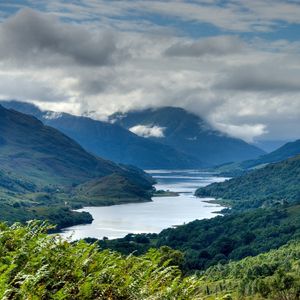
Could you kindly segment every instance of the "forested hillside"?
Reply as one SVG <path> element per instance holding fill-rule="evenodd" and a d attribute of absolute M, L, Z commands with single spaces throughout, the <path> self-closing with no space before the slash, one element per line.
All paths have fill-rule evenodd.
<path fill-rule="evenodd" d="M 113 249 L 126 254 L 134 253 L 139 254 L 145 253 L 149 248 L 153 247 L 158 248 L 162 246 L 168 246 L 181 251 L 185 254 L 185 259 L 183 263 L 184 269 L 190 272 L 192 270 L 203 270 L 209 267 L 220 263 L 224 264 L 232 260 L 238 260 L 248 256 L 253 256 L 271 249 L 275 249 L 291 240 L 300 238 L 300 205 L 294 205 L 284 208 L 282 207 L 270 209 L 257 209 L 254 211 L 219 216 L 211 219 L 197 220 L 184 225 L 166 229 L 158 234 L 131 234 L 122 239 L 100 241 L 101 247 Z"/>
<path fill-rule="evenodd" d="M 196 195 L 200 197 L 214 197 L 229 205 L 234 209 L 242 209 L 255 208 L 263 206 L 271 206 L 277 203 L 282 203 L 287 202 L 291 203 L 300 200 L 300 155 L 278 163 L 270 164 L 263 168 L 251 171 L 245 174 L 221 183 L 214 183 L 205 187 L 200 188 L 196 191 Z"/>
<path fill-rule="evenodd" d="M 231 262 L 225 265 L 219 265 L 209 268 L 203 275 L 201 281 L 206 287 L 206 299 L 216 299 L 217 296 L 221 299 L 262 299 L 283 300 L 281 299 L 298 300 L 300 297 L 300 241 L 292 242 L 282 247 L 277 250 L 273 250 L 267 253 L 259 255 L 255 257 L 249 257 L 237 262 Z"/>

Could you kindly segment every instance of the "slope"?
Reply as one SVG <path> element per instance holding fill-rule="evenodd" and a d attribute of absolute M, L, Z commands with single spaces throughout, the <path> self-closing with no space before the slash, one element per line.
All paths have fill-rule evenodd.
<path fill-rule="evenodd" d="M 35 118 L 12 110 L 8 110 L 0 106 L 0 175 L 1 181 L 0 185 L 1 207 L 2 212 L 0 218 L 9 221 L 17 221 L 20 214 L 23 210 L 25 220 L 40 214 L 48 216 L 55 207 L 60 209 L 62 214 L 58 217 L 63 219 L 62 215 L 67 202 L 71 205 L 84 205 L 88 204 L 99 205 L 107 204 L 110 199 L 112 203 L 138 201 L 150 201 L 153 179 L 141 170 L 136 168 L 117 164 L 94 156 L 86 151 L 77 143 L 57 130 L 47 126 Z M 98 179 L 100 183 L 105 177 L 106 189 L 102 196 L 99 192 L 96 199 L 83 198 L 77 193 L 76 186 Z M 113 180 L 115 175 L 123 180 L 118 181 Z M 9 209 L 9 220 L 4 217 Z M 131 186 L 131 190 L 122 190 L 127 186 Z"/>
<path fill-rule="evenodd" d="M 300 155 L 294 157 L 278 163 L 271 164 L 259 169 L 251 171 L 245 174 L 226 181 L 221 183 L 214 183 L 206 187 L 200 188 L 196 191 L 196 195 L 200 197 L 213 197 L 220 199 L 236 209 L 254 208 L 269 205 L 273 205 L 277 202 L 295 202 L 300 200 Z"/>
<path fill-rule="evenodd" d="M 166 144 L 180 151 L 193 156 L 209 164 L 217 165 L 225 162 L 238 161 L 257 157 L 265 153 L 264 151 L 239 139 L 231 137 L 214 129 L 205 121 L 196 115 L 188 112 L 181 108 L 171 107 L 165 107 L 154 109 L 148 109 L 140 111 L 133 111 L 125 114 L 117 113 L 111 116 L 110 119 L 126 128 L 135 132 L 143 134 L 143 130 L 147 132 L 150 139 Z M 153 134 L 151 137 L 151 131 L 158 129 L 160 134 Z"/>
<path fill-rule="evenodd" d="M 268 164 L 282 161 L 294 156 L 300 154 L 300 140 L 295 141 L 287 143 L 275 150 L 267 154 L 263 155 L 256 159 L 248 160 L 240 162 L 224 164 L 225 165 L 216 166 L 213 170 L 225 176 L 234 177 L 241 174 L 246 172 L 252 169 L 255 169 L 263 167 Z"/>
<path fill-rule="evenodd" d="M 190 168 L 195 168 L 207 166 L 195 157 L 181 152 L 169 146 L 138 136 L 124 128 L 116 124 L 96 120 L 86 117 L 76 116 L 64 113 L 57 113 L 49 111 L 41 111 L 34 105 L 27 103 L 15 101 L 1 101 L 3 107 L 11 108 L 24 113 L 33 115 L 39 119 L 45 124 L 54 127 L 67 135 L 76 141 L 90 152 L 102 157 L 121 163 L 134 165 L 144 169 L 158 169 L 163 168 L 170 169 L 179 168 L 183 169 Z"/>

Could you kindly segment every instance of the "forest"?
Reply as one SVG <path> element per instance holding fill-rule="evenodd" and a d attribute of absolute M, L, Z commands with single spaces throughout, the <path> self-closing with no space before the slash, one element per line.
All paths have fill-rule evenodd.
<path fill-rule="evenodd" d="M 219 264 L 225 264 L 233 260 L 237 260 L 242 259 L 248 256 L 253 256 L 279 247 L 294 239 L 300 239 L 300 205 L 292 205 L 284 208 L 260 209 L 239 213 L 229 214 L 225 216 L 220 216 L 210 219 L 198 220 L 173 228 L 164 229 L 160 234 L 130 234 L 121 239 L 99 241 L 101 247 L 113 249 L 122 253 L 127 254 L 134 253 L 138 255 L 144 253 L 151 248 L 158 248 L 162 246 L 167 246 L 180 251 L 184 252 L 184 260 L 182 263 L 182 268 L 184 272 L 190 273 L 196 270 L 204 270 L 211 266 Z M 94 242 L 97 240 L 91 239 L 87 239 L 88 242 Z"/>

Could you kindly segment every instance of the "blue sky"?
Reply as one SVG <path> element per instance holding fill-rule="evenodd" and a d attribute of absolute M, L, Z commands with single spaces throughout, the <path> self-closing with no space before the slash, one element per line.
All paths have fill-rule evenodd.
<path fill-rule="evenodd" d="M 0 1 L 0 98 L 5 99 L 14 98 L 35 103 L 43 108 L 66 111 L 77 114 L 93 112 L 93 117 L 104 119 L 114 111 L 166 105 L 181 106 L 202 116 L 215 127 L 232 135 L 251 141 L 263 139 L 299 139 L 300 109 L 300 1 L 266 0 L 193 0 L 154 1 L 137 0 L 107 1 L 103 0 L 67 1 L 58 0 L 44 1 L 27 0 L 23 1 Z"/>
<path fill-rule="evenodd" d="M 280 39 L 285 39 L 291 41 L 295 41 L 299 39 L 300 31 L 300 3 L 296 0 L 289 1 L 275 0 L 255 0 L 251 1 L 235 0 L 220 1 L 216 0 L 196 1 L 141 1 L 131 0 L 113 1 L 109 0 L 89 1 L 74 1 L 70 0 L 60 1 L 44 1 L 46 0 L 32 1 L 0 1 L 1 14 L 5 18 L 17 13 L 20 9 L 28 7 L 40 11 L 61 15 L 65 14 L 64 21 L 75 22 L 82 22 L 101 21 L 101 18 L 110 18 L 113 26 L 114 21 L 128 22 L 133 24 L 141 22 L 147 22 L 151 25 L 156 25 L 167 28 L 171 28 L 176 31 L 179 35 L 185 35 L 196 38 L 227 34 L 237 34 L 246 39 L 256 37 L 273 40 Z M 208 12 L 204 18 L 200 13 L 198 17 L 196 10 Z M 218 22 L 218 18 L 226 18 L 228 22 Z M 180 9 L 174 9 L 177 5 Z M 190 13 L 194 10 L 194 14 Z"/>

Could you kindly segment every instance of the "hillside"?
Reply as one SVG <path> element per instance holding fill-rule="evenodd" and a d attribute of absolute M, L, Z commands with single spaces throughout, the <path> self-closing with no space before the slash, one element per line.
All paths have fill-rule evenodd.
<path fill-rule="evenodd" d="M 178 267 L 168 260 L 172 255 L 181 257 L 179 253 L 170 249 L 166 255 L 163 251 L 151 251 L 139 259 L 133 256 L 125 257 L 109 251 L 101 251 L 94 245 L 88 245 L 83 242 L 71 243 L 53 236 L 45 235 L 47 227 L 42 224 L 31 222 L 26 227 L 16 226 L 10 228 L 0 223 L 0 243 L 1 253 L 6 257 L 0 261 L 0 299 L 66 299 L 70 300 L 107 299 L 115 300 L 150 299 L 156 300 L 161 299 L 198 299 L 200 295 L 199 291 L 200 285 L 195 277 L 184 278 Z"/>
<path fill-rule="evenodd" d="M 162 246 L 167 246 L 180 251 L 184 253 L 185 257 L 183 264 L 184 269 L 188 271 L 197 270 L 204 270 L 213 265 L 226 264 L 233 260 L 237 261 L 248 256 L 254 256 L 278 247 L 300 237 L 300 204 L 286 207 L 281 207 L 269 209 L 259 209 L 244 212 L 234 213 L 209 219 L 196 220 L 186 224 L 172 228 L 168 228 L 157 234 L 130 234 L 123 238 L 113 240 L 99 241 L 101 248 L 107 248 L 115 250 L 125 254 L 129 254 L 133 252 L 136 254 L 142 254 L 151 248 L 158 248 Z"/>
<path fill-rule="evenodd" d="M 64 208 L 66 201 L 71 205 L 93 204 L 98 205 L 108 204 L 103 199 L 104 195 L 107 201 L 111 199 L 114 203 L 135 201 L 150 201 L 153 181 L 151 177 L 142 171 L 134 167 L 127 167 L 93 156 L 71 139 L 57 130 L 47 126 L 35 118 L 12 110 L 8 110 L 0 106 L 0 173 L 1 181 L 0 185 L 1 207 L 6 204 L 6 209 L 0 215 L 1 220 L 17 221 L 18 217 L 14 218 L 14 213 L 19 214 L 23 207 L 24 215 L 21 220 L 29 219 L 33 216 L 38 217 L 41 212 L 41 219 L 45 215 L 49 216 L 49 209 L 55 208 Z M 94 198 L 90 202 L 88 197 L 83 198 L 77 193 L 76 186 L 98 179 L 105 180 L 106 184 L 106 190 L 102 197 Z M 128 185 L 132 187 L 124 193 L 123 188 Z M 112 175 L 118 176 L 121 180 L 116 182 Z M 9 219 L 5 218 L 9 209 Z M 41 209 L 41 206 L 48 209 Z"/>
<path fill-rule="evenodd" d="M 126 257 L 111 251 L 101 251 L 94 245 L 89 245 L 83 242 L 75 243 L 70 243 L 53 236 L 48 236 L 44 233 L 48 226 L 31 221 L 26 227 L 17 225 L 11 228 L 0 223 L 1 231 L 0 246 L 5 258 L 0 261 L 0 299 L 108 299 L 115 300 L 122 299 L 126 300 L 137 299 L 182 299 L 186 300 L 205 299 L 230 299 L 234 300 L 243 299 L 298 299 L 300 281 L 299 274 L 300 242 L 294 242 L 270 252 L 224 265 L 220 264 L 205 271 L 199 276 L 185 276 L 179 268 L 183 258 L 181 253 L 166 247 L 156 250 L 151 250 L 139 258 L 132 255 Z"/>
<path fill-rule="evenodd" d="M 259 158 L 255 160 L 246 161 L 242 163 L 241 164 L 242 168 L 247 169 L 245 168 L 249 168 L 263 164 L 279 162 L 289 158 L 297 155 L 300 154 L 300 139 L 293 142 L 289 142 L 285 144 L 279 148 L 267 154 L 262 156 Z"/>
<path fill-rule="evenodd" d="M 221 164 L 227 162 L 241 161 L 257 157 L 265 153 L 264 151 L 252 145 L 248 144 L 241 139 L 233 138 L 212 128 L 209 124 L 199 117 L 194 114 L 188 112 L 181 108 L 171 107 L 165 107 L 156 109 L 148 109 L 140 111 L 134 111 L 126 113 L 116 113 L 109 118 L 124 127 L 132 131 L 143 135 L 147 134 L 149 139 L 168 145 L 180 151 L 190 155 L 196 157 L 200 160 L 212 165 Z"/>
<path fill-rule="evenodd" d="M 241 162 L 225 164 L 220 166 L 217 166 L 214 170 L 219 173 L 233 177 L 241 174 L 249 170 L 256 168 L 260 168 L 266 165 L 266 164 L 278 162 L 285 160 L 296 155 L 300 154 L 300 140 L 295 141 L 287 143 L 275 150 L 267 154 L 263 155 L 256 159 L 248 160 Z"/>
<path fill-rule="evenodd" d="M 107 122 L 104 122 L 85 117 L 76 116 L 64 113 L 57 113 L 49 111 L 41 111 L 34 105 L 28 103 L 15 101 L 2 101 L 1 103 L 4 107 L 13 109 L 24 113 L 32 115 L 40 119 L 43 123 L 59 130 L 76 141 L 88 151 L 97 155 L 113 161 L 125 164 L 130 164 L 145 169 L 158 169 L 162 168 L 169 169 L 179 168 L 183 169 L 203 167 L 207 166 L 197 158 L 179 151 L 169 146 L 141 137 L 118 125 Z"/>
<path fill-rule="evenodd" d="M 222 297 L 217 299 L 291 299 L 295 300 L 299 299 L 300 291 L 300 271 L 299 267 L 300 253 L 300 241 L 295 241 L 270 252 L 253 257 L 246 258 L 237 262 L 232 262 L 226 265 L 221 265 L 215 266 L 207 270 L 201 279 L 202 284 L 205 285 L 205 291 L 206 299 L 215 299 L 215 296 Z"/>
<path fill-rule="evenodd" d="M 206 187 L 200 188 L 196 191 L 196 195 L 200 197 L 213 197 L 219 199 L 236 209 L 254 208 L 264 206 L 274 205 L 274 203 L 287 202 L 295 202 L 300 200 L 300 155 L 299 155 L 284 161 L 268 165 L 263 168 L 251 171 L 245 174 L 221 183 L 214 183 Z"/>

